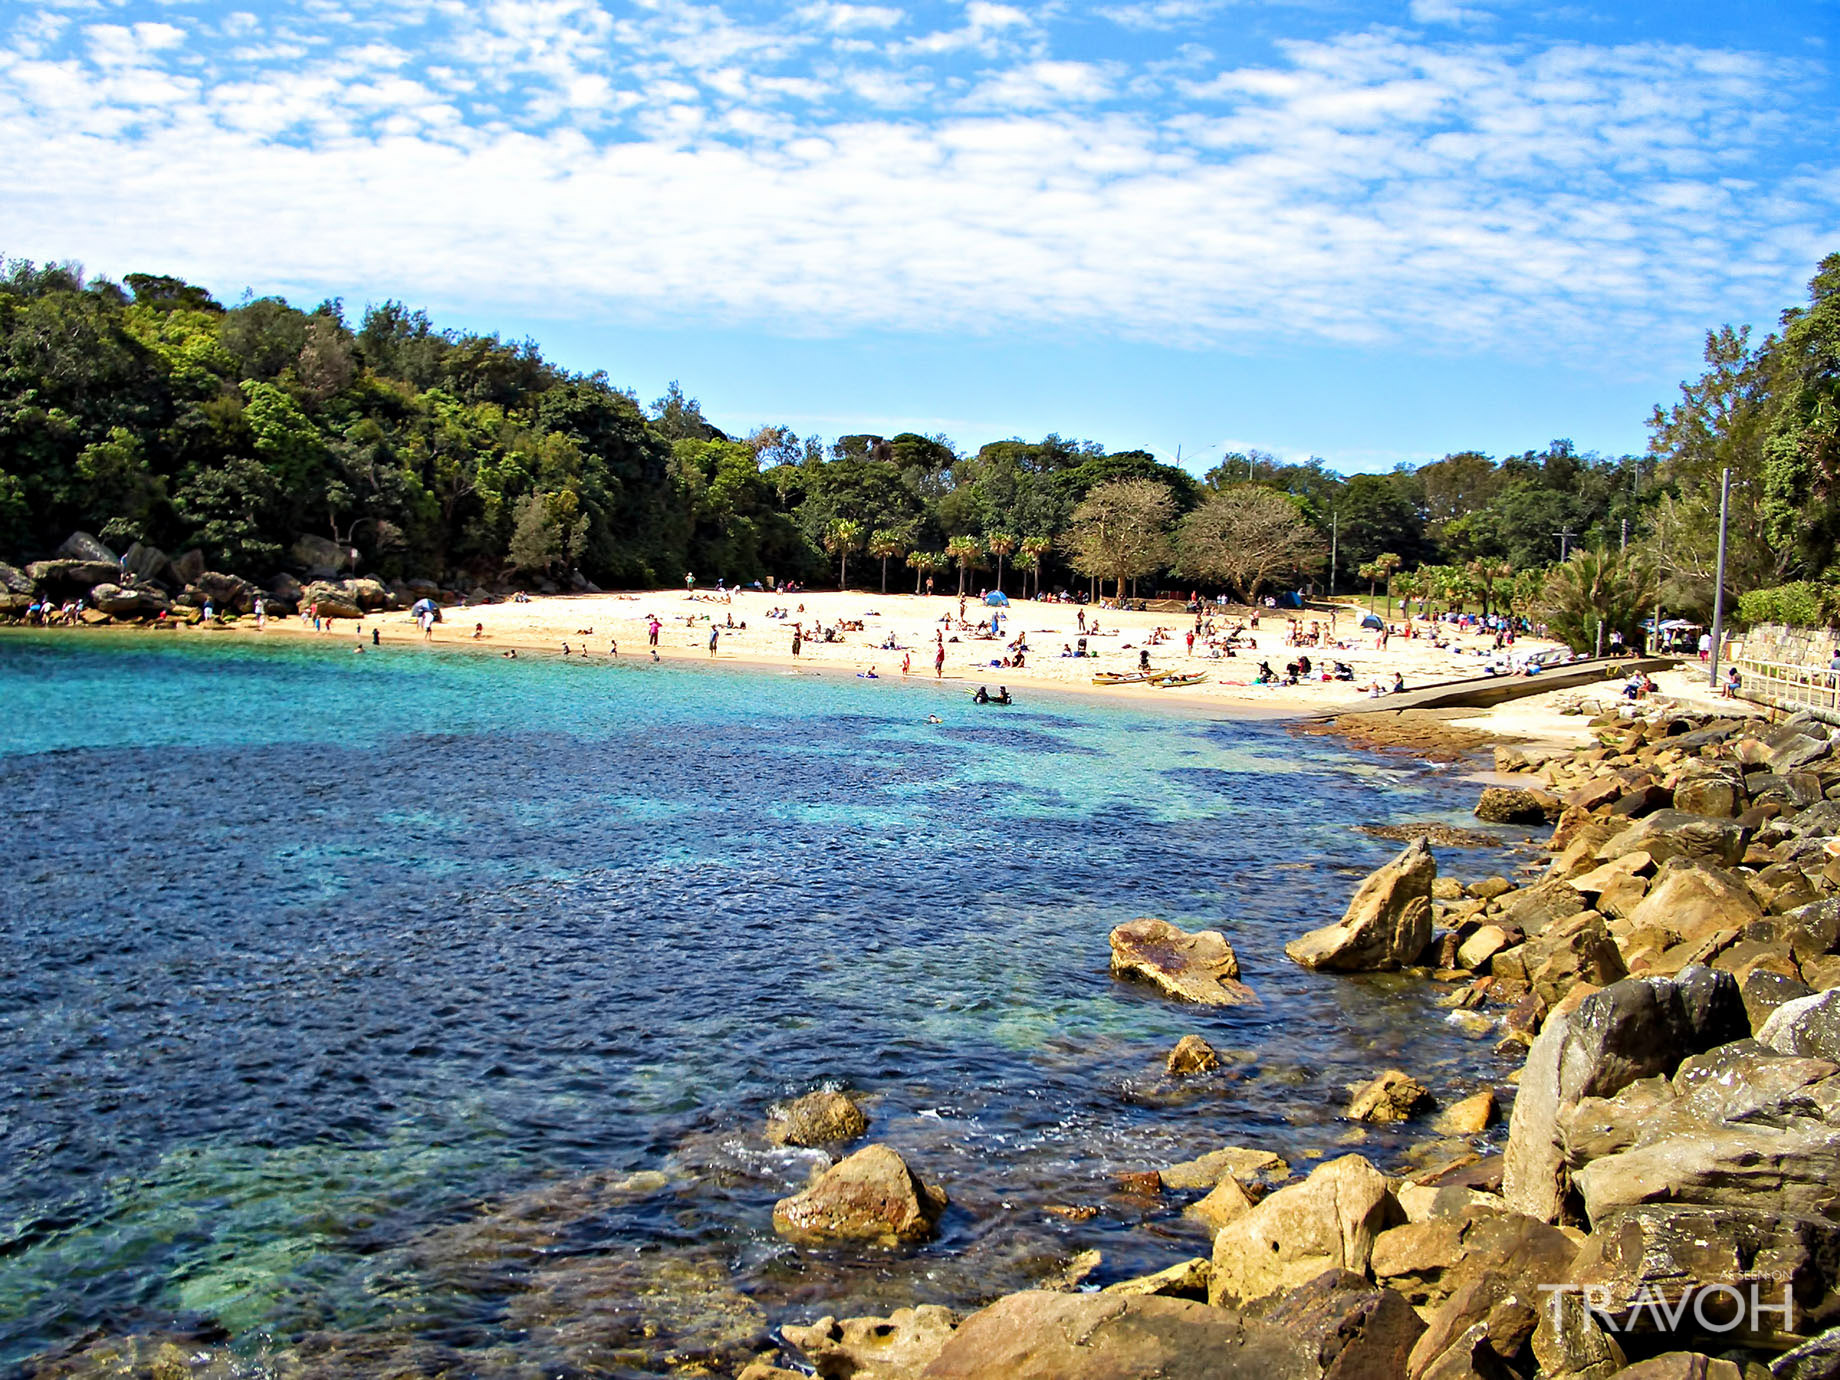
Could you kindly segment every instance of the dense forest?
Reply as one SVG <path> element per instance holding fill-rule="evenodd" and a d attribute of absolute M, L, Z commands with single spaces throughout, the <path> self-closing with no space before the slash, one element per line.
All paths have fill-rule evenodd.
<path fill-rule="evenodd" d="M 1645 455 L 1580 454 L 1566 440 L 1504 458 L 1468 451 L 1383 474 L 1340 476 L 1318 462 L 1288 465 L 1260 452 L 1228 455 L 1199 479 L 1146 453 L 1060 438 L 996 440 L 966 452 L 941 435 L 802 437 L 771 423 L 742 438 L 724 435 L 675 384 L 649 407 L 602 375 L 575 375 L 546 362 L 535 343 L 438 330 L 426 314 L 390 300 L 352 320 L 338 300 L 304 311 L 271 297 L 228 305 L 172 276 L 88 281 L 76 266 L 9 261 L 0 272 L 0 556 L 22 563 L 51 554 L 73 530 L 174 551 L 199 548 L 209 568 L 261 581 L 330 549 L 352 570 L 470 588 L 591 582 L 603 586 L 778 578 L 870 585 L 925 579 L 1036 590 L 1108 580 L 1137 591 L 1198 586 L 1241 594 L 1302 584 L 1501 604 L 1533 603 L 1563 554 L 1575 553 L 1639 605 L 1658 593 L 1677 612 L 1710 606 L 1720 470 L 1734 471 L 1730 590 L 1827 613 L 1840 527 L 1840 255 L 1832 255 L 1767 340 L 1727 326 L 1708 335 L 1705 373 L 1654 414 Z"/>

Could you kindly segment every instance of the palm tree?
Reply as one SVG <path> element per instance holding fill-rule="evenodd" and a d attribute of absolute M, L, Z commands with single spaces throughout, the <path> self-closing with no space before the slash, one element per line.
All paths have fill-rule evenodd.
<path fill-rule="evenodd" d="M 1393 553 L 1383 553 L 1358 567 L 1358 576 L 1370 580 L 1370 614 L 1372 611 L 1376 585 L 1382 581 L 1389 581 L 1389 614 L 1391 597 L 1390 582 L 1392 576 L 1402 564 L 1401 558 Z"/>
<path fill-rule="evenodd" d="M 993 532 L 987 534 L 985 539 L 987 550 L 998 559 L 996 589 L 1002 591 L 1004 564 L 1005 558 L 1018 548 L 1018 537 L 1006 532 Z"/>
<path fill-rule="evenodd" d="M 1053 550 L 1054 543 L 1052 537 L 1042 536 L 1032 536 L 1023 539 L 1018 547 L 1022 555 L 1033 563 L 1035 598 L 1040 599 L 1042 587 L 1042 567 L 1045 556 Z"/>
<path fill-rule="evenodd" d="M 1422 570 L 1417 572 L 1400 573 L 1389 580 L 1389 592 L 1396 591 L 1401 597 L 1401 612 L 1405 617 L 1410 618 L 1409 605 L 1413 597 L 1420 597 L 1422 606 L 1424 595 L 1436 589 L 1434 579 Z"/>
<path fill-rule="evenodd" d="M 890 558 L 900 555 L 906 544 L 906 537 L 901 533 L 887 529 L 878 529 L 871 533 L 866 550 L 871 556 L 880 558 L 882 574 L 881 593 L 887 595 L 887 565 Z"/>
<path fill-rule="evenodd" d="M 1482 599 L 1482 612 L 1485 617 L 1492 611 L 1496 586 L 1510 580 L 1514 573 L 1512 565 L 1508 561 L 1477 558 L 1468 563 L 1467 571 L 1474 581 Z"/>
<path fill-rule="evenodd" d="M 849 553 L 861 542 L 863 534 L 863 524 L 853 519 L 839 519 L 833 521 L 827 529 L 824 540 L 825 550 L 839 555 L 840 561 L 839 591 L 847 589 L 847 562 Z"/>
<path fill-rule="evenodd" d="M 1536 605 L 1546 620 L 1551 635 L 1578 651 L 1591 651 L 1601 635 L 1620 630 L 1628 644 L 1633 645 L 1644 613 L 1652 607 L 1658 588 L 1657 572 L 1644 554 L 1576 550 L 1564 564 L 1550 569 Z"/>
<path fill-rule="evenodd" d="M 908 552 L 906 558 L 907 562 L 916 573 L 916 595 L 920 595 L 923 578 L 928 574 L 944 568 L 949 562 L 942 553 L 926 550 L 916 549 Z"/>
<path fill-rule="evenodd" d="M 958 564 L 960 572 L 959 594 L 962 598 L 966 592 L 966 585 L 969 573 L 982 554 L 982 547 L 975 539 L 967 536 L 959 536 L 951 539 L 946 545 L 946 555 Z"/>

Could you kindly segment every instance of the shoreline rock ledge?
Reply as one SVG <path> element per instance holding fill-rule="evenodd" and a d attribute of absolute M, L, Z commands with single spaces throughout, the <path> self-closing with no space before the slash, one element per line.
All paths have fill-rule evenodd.
<path fill-rule="evenodd" d="M 1414 839 L 1400 854 L 1368 877 L 1357 890 L 1340 921 L 1309 932 L 1285 945 L 1286 955 L 1310 969 L 1350 972 L 1391 970 L 1414 964 L 1430 943 L 1433 929 L 1432 887 L 1436 877 L 1436 863 L 1425 838 Z"/>
<path fill-rule="evenodd" d="M 1166 921 L 1146 917 L 1131 921 L 1112 929 L 1110 970 L 1115 977 L 1147 982 L 1166 996 L 1182 1001 L 1217 1006 L 1259 1003 L 1254 991 L 1239 981 L 1239 963 L 1231 945 L 1219 931 L 1207 930 L 1189 933 Z"/>

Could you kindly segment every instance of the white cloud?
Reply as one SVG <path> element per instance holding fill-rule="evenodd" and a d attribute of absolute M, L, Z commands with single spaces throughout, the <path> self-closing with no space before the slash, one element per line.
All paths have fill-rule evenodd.
<path fill-rule="evenodd" d="M 1835 160 L 1783 159 L 1806 72 L 1752 55 L 1669 46 L 1426 44 L 1389 29 L 1284 45 L 1270 62 L 1229 67 L 1194 47 L 1139 62 L 1077 60 L 1055 50 L 1049 12 L 973 0 L 943 29 L 889 7 L 815 2 L 775 23 L 742 22 L 715 4 L 637 3 L 616 18 L 592 0 L 349 0 L 345 5 L 278 4 L 261 17 L 61 28 L 39 10 L 0 44 L 0 174 L 9 186 L 9 249 L 88 259 L 99 272 L 162 266 L 218 282 L 298 282 L 303 296 L 376 291 L 468 308 L 573 301 L 580 311 L 821 331 L 892 322 L 944 331 L 1022 325 L 1201 340 L 1455 341 L 1579 352 L 1716 319 L 1722 294 L 1798 275 L 1840 213 Z M 1143 0 L 1172 18 L 1186 0 Z"/>

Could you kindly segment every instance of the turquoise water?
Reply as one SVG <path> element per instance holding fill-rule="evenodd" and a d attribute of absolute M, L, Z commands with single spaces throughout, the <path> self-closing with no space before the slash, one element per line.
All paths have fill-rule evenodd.
<path fill-rule="evenodd" d="M 360 655 L 308 643 L 62 635 L 0 638 L 0 794 L 13 820 L 0 894 L 0 1364 L 99 1333 L 178 1332 L 235 1348 L 255 1371 L 305 1361 L 315 1373 L 667 1374 L 672 1356 L 726 1365 L 762 1346 L 776 1321 L 928 1300 L 964 1307 L 1053 1273 L 1074 1250 L 1103 1249 L 1102 1282 L 1206 1248 L 1179 1203 L 1120 1199 L 1112 1176 L 1234 1142 L 1270 1146 L 1300 1164 L 1348 1145 L 1343 1085 L 1401 1060 L 1453 1096 L 1489 1077 L 1491 1055 L 1408 982 L 1315 977 L 1282 958 L 1283 940 L 1340 912 L 1353 881 L 1392 851 L 1349 827 L 1368 819 L 1457 818 L 1472 792 L 1413 764 L 1380 764 L 1269 724 L 1173 719 L 1071 697 L 980 711 L 951 687 L 704 667 L 497 657 L 415 648 Z M 804 1183 L 813 1156 L 768 1148 L 758 1134 L 773 1101 L 828 1083 L 865 1095 L 873 1131 L 953 1195 L 938 1243 L 907 1252 L 792 1250 L 770 1232 L 771 1202 Z M 1140 913 L 1226 930 L 1263 1005 L 1215 1012 L 1173 1007 L 1107 975 L 1107 930 Z M 1221 1075 L 1176 1087 L 1161 1078 L 1161 1053 L 1192 1029 L 1232 1056 Z M 1453 853 L 1448 867 L 1479 876 L 1500 859 Z M 1403 1144 L 1373 1132 L 1364 1147 L 1383 1162 Z M 1043 1211 L 1063 1203 L 1100 1209 L 1083 1222 Z"/>

